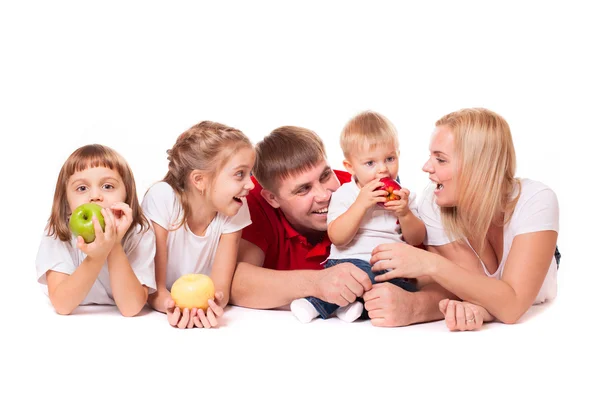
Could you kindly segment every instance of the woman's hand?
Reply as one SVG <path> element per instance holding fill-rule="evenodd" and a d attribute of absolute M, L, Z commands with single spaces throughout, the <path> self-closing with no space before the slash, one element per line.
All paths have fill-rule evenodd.
<path fill-rule="evenodd" d="M 494 317 L 483 307 L 468 302 L 445 299 L 439 302 L 439 310 L 444 314 L 447 327 L 451 331 L 466 331 L 477 330 L 481 328 L 484 322 L 493 321 Z"/>
<path fill-rule="evenodd" d="M 394 278 L 416 278 L 431 274 L 429 269 L 433 264 L 433 254 L 407 244 L 399 242 L 400 243 L 388 243 L 377 246 L 373 251 L 370 261 L 373 272 L 388 271 L 383 274 L 375 276 L 376 282 L 382 282 Z"/>
<path fill-rule="evenodd" d="M 167 317 L 170 325 L 181 329 L 198 328 L 210 328 L 217 327 L 219 323 L 218 318 L 222 316 L 224 312 L 222 303 L 224 296 L 222 292 L 216 292 L 214 300 L 208 300 L 209 306 L 205 314 L 204 310 L 194 308 L 192 309 L 184 308 L 183 311 L 177 306 L 171 297 L 165 299 L 164 305 L 166 309 Z"/>

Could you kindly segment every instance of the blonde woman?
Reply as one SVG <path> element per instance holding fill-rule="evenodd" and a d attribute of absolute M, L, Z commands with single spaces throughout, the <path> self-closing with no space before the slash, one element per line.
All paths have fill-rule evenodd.
<path fill-rule="evenodd" d="M 438 306 L 450 330 L 474 330 L 480 328 L 485 321 L 498 320 L 504 323 L 515 323 L 533 305 L 556 297 L 558 261 L 560 257 L 556 248 L 558 233 L 559 206 L 555 193 L 541 182 L 515 178 L 516 160 L 510 129 L 506 121 L 497 114 L 485 109 L 464 109 L 444 116 L 438 121 L 430 143 L 430 156 L 423 168 L 434 185 L 421 198 L 418 211 L 426 226 L 426 251 L 402 243 L 384 244 L 374 249 L 371 261 L 374 271 L 391 270 L 377 277 L 378 282 L 398 277 L 421 278 L 422 282 L 429 281 L 433 292 L 438 296 L 446 290 L 462 300 L 441 299 Z M 379 288 L 375 285 L 370 293 L 365 294 L 365 308 L 372 314 L 382 313 L 390 306 L 382 304 Z"/>

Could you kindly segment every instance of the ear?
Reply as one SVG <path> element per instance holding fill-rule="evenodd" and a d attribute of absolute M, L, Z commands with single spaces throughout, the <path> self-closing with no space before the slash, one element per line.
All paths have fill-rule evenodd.
<path fill-rule="evenodd" d="M 274 193 L 266 189 L 262 189 L 261 192 L 261 196 L 274 208 L 278 208 L 280 207 L 280 203 L 278 202 L 277 197 Z"/>
<path fill-rule="evenodd" d="M 354 175 L 354 169 L 350 161 L 349 161 L 345 159 L 343 161 L 343 165 L 346 170 L 352 175 Z"/>
<path fill-rule="evenodd" d="M 192 171 L 189 176 L 188 180 L 190 185 L 201 191 L 205 191 L 207 186 L 208 181 L 206 173 L 200 170 L 192 170 Z"/>

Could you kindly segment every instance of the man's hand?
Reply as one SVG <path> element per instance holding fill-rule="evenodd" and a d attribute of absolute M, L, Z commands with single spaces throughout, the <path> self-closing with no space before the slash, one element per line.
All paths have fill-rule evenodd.
<path fill-rule="evenodd" d="M 366 292 L 363 297 L 365 304 L 365 308 L 368 312 L 369 317 L 374 326 L 390 327 L 405 326 L 413 323 L 414 305 L 415 295 L 399 287 L 387 282 L 373 285 L 372 289 Z"/>
<path fill-rule="evenodd" d="M 342 307 L 356 301 L 356 298 L 362 296 L 366 291 L 371 290 L 372 285 L 368 274 L 351 263 L 341 263 L 334 266 L 327 268 L 320 272 L 319 279 L 317 282 L 317 292 L 315 297 Z"/>

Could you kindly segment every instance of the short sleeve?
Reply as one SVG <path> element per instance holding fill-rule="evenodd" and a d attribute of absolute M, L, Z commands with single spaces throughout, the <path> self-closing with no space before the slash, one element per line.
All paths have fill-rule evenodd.
<path fill-rule="evenodd" d="M 180 206 L 173 189 L 167 182 L 158 182 L 151 187 L 146 194 L 142 202 L 142 208 L 147 218 L 167 230 L 171 229 L 179 215 Z"/>
<path fill-rule="evenodd" d="M 251 224 L 252 223 L 248 206 L 247 200 L 243 197 L 242 202 L 243 202 L 242 206 L 236 215 L 227 219 L 226 223 L 224 224 L 224 228 L 222 233 L 229 233 L 236 232 Z"/>
<path fill-rule="evenodd" d="M 76 270 L 77 266 L 74 261 L 72 253 L 70 249 L 71 242 L 63 242 L 57 238 L 49 236 L 44 232 L 38 251 L 35 262 L 36 266 L 36 273 L 37 281 L 41 284 L 47 285 L 46 274 L 50 270 L 63 273 L 70 275 Z"/>
<path fill-rule="evenodd" d="M 273 230 L 273 226 L 266 212 L 271 211 L 271 215 L 274 215 L 274 211 L 262 208 L 265 207 L 271 207 L 267 204 L 263 205 L 264 200 L 261 201 L 260 195 L 252 191 L 247 198 L 247 204 L 252 223 L 244 228 L 242 232 L 242 239 L 246 240 L 260 248 L 266 255 L 270 244 L 274 242 L 275 235 Z"/>
<path fill-rule="evenodd" d="M 557 196 L 551 189 L 546 187 L 546 188 L 535 193 L 528 199 L 526 199 L 524 204 L 515 211 L 512 223 L 514 227 L 515 236 L 521 234 L 548 230 L 559 231 L 559 208 Z"/>
<path fill-rule="evenodd" d="M 351 193 L 351 190 L 348 190 L 350 185 L 354 183 L 349 183 L 343 185 L 336 191 L 332 193 L 331 199 L 328 207 L 327 220 L 327 225 L 331 224 L 331 223 L 350 208 L 350 207 L 356 199 L 357 195 Z"/>
<path fill-rule="evenodd" d="M 446 233 L 442 224 L 441 220 L 440 207 L 434 202 L 433 187 L 430 186 L 425 189 L 418 204 L 417 211 L 420 218 L 424 223 L 426 228 L 426 236 L 424 242 L 425 245 L 438 246 L 444 245 L 452 242 Z"/>
<path fill-rule="evenodd" d="M 416 195 L 412 192 L 410 192 L 408 205 L 410 210 L 416 217 L 420 218 L 420 217 L 418 209 L 418 204 Z"/>
<path fill-rule="evenodd" d="M 149 288 L 149 294 L 156 292 L 155 269 L 154 261 L 156 249 L 156 241 L 154 233 L 151 228 L 143 232 L 141 227 L 138 227 L 138 230 L 128 238 L 124 246 L 124 250 L 126 254 L 131 267 L 139 282 Z"/>

